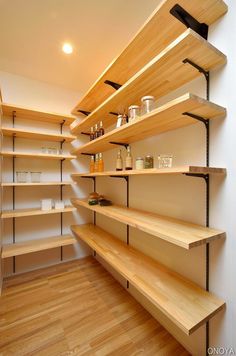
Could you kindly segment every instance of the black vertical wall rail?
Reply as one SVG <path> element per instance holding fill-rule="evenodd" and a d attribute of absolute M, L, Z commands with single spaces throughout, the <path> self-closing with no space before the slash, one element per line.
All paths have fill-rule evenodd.
<path fill-rule="evenodd" d="M 208 174 L 208 178 L 206 181 L 206 226 L 209 227 L 209 219 L 210 197 L 210 177 Z M 210 155 L 210 123 L 208 119 L 206 127 L 206 163 L 207 167 L 209 167 Z M 206 290 L 209 291 L 209 278 L 210 268 L 209 264 L 210 258 L 210 246 L 208 242 L 206 245 Z M 209 100 L 210 98 L 210 74 L 209 72 L 205 72 L 206 86 L 206 99 Z M 209 349 L 209 337 L 210 339 L 209 330 L 209 321 L 207 321 L 206 326 L 206 355 L 210 354 L 209 353 L 208 351 Z"/>
<path fill-rule="evenodd" d="M 15 244 L 16 240 L 16 224 L 15 217 L 13 217 L 13 224 L 12 228 L 13 240 L 13 244 Z M 13 178 L 13 183 L 15 182 L 15 157 L 13 156 L 12 166 Z M 12 196 L 13 194 L 13 210 L 15 210 L 15 186 L 13 185 Z M 12 114 L 12 123 L 14 129 L 16 116 L 16 111 L 13 111 Z M 16 271 L 16 258 L 17 257 L 13 256 L 13 273 L 17 272 Z M 15 150 L 15 136 L 13 133 L 13 139 L 12 143 L 13 153 Z"/>
<path fill-rule="evenodd" d="M 63 180 L 63 163 L 64 159 L 63 159 L 61 160 L 60 161 L 60 181 L 62 184 Z M 60 232 L 62 236 L 63 234 L 63 214 L 61 211 L 60 216 Z M 61 183 L 60 188 L 60 200 L 63 200 L 63 186 Z M 60 260 L 63 261 L 63 246 L 61 246 L 60 251 Z M 65 122 L 65 119 L 60 125 L 60 134 L 64 133 L 63 132 L 63 126 Z M 62 152 L 63 146 L 63 142 L 64 144 L 65 140 L 61 141 L 60 142 L 60 149 Z"/>

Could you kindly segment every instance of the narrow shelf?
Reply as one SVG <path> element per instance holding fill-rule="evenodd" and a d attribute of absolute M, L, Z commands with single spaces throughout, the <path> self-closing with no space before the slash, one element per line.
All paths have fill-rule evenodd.
<path fill-rule="evenodd" d="M 21 138 L 32 139 L 50 141 L 60 142 L 64 141 L 66 142 L 70 142 L 76 139 L 76 136 L 67 134 L 68 135 L 62 134 L 56 134 L 40 132 L 35 131 L 31 130 L 26 130 L 18 128 L 4 127 L 2 127 L 2 130 L 3 136 L 12 136 Z"/>
<path fill-rule="evenodd" d="M 70 115 L 64 115 L 56 113 L 41 111 L 35 109 L 12 104 L 8 103 L 2 103 L 2 108 L 3 116 L 12 118 L 13 112 L 15 112 L 16 118 L 27 119 L 34 121 L 41 121 L 55 123 L 63 123 L 66 125 L 70 125 L 76 118 Z"/>
<path fill-rule="evenodd" d="M 108 171 L 92 173 L 79 173 L 71 174 L 71 177 L 74 179 L 81 177 L 93 177 L 114 176 L 119 176 L 123 177 L 127 176 L 144 175 L 172 174 L 170 175 L 179 174 L 215 174 L 225 175 L 226 174 L 226 170 L 227 169 L 223 168 L 192 166 L 176 166 L 178 167 L 166 168 L 154 168 L 150 169 L 134 170 L 112 171 Z"/>
<path fill-rule="evenodd" d="M 85 119 L 79 122 L 75 121 L 70 127 L 73 134 L 77 134 L 83 131 L 88 130 L 102 118 L 104 126 L 108 127 L 116 121 L 117 117 L 108 113 L 110 112 L 126 112 L 129 106 L 135 104 L 140 105 L 140 100 L 143 95 L 154 95 L 157 99 L 167 94 L 188 82 L 202 75 L 198 70 L 189 64 L 182 62 L 187 58 L 205 70 L 209 71 L 225 63 L 226 61 L 226 56 L 189 28 L 164 50 L 154 58 L 144 67 L 130 79 L 124 85 L 101 104 Z"/>
<path fill-rule="evenodd" d="M 123 85 L 150 60 L 159 53 L 170 43 L 182 33 L 187 28 L 183 24 L 170 14 L 170 10 L 176 4 L 171 0 L 164 0 L 155 10 L 120 55 L 111 63 L 78 103 L 71 113 L 78 116 L 78 110 L 92 111 L 115 91 L 109 86 L 104 83 L 106 79 Z M 227 12 L 227 6 L 222 0 L 182 0 L 180 5 L 197 20 L 201 23 L 205 23 L 209 25 L 213 23 L 220 17 Z M 142 50 L 145 42 L 145 51 Z"/>
<path fill-rule="evenodd" d="M 168 131 L 176 129 L 197 123 L 199 121 L 189 116 L 183 114 L 187 112 L 200 116 L 206 119 L 211 119 L 225 117 L 226 109 L 192 94 L 188 93 L 175 99 L 147 114 L 107 133 L 101 137 L 77 148 L 72 151 L 73 154 L 86 153 L 93 153 L 102 152 L 116 147 L 110 144 L 112 142 L 131 143 Z"/>
<path fill-rule="evenodd" d="M 181 220 L 152 213 L 136 209 L 113 205 L 111 206 L 101 206 L 97 205 L 91 206 L 86 201 L 74 198 L 70 202 L 76 207 L 84 207 L 118 221 L 126 224 L 164 240 L 168 242 L 186 249 L 190 249 L 197 246 L 208 243 L 217 239 L 224 238 L 225 236 L 225 232 L 187 222 Z"/>
<path fill-rule="evenodd" d="M 111 266 L 126 279 L 156 307 L 187 335 L 191 334 L 198 328 L 212 317 L 218 312 L 224 308 L 225 302 L 214 295 L 204 290 L 194 283 L 174 272 L 138 251 L 120 241 L 100 228 L 93 225 L 89 225 L 71 226 L 72 232 L 79 238 L 86 243 Z"/>
<path fill-rule="evenodd" d="M 67 182 L 41 182 L 33 183 L 29 182 L 25 183 L 11 182 L 5 182 L 0 185 L 3 187 L 14 187 L 12 186 L 19 187 L 36 186 L 54 186 L 69 185 L 73 185 L 73 182 L 69 181 Z"/>
<path fill-rule="evenodd" d="M 1 155 L 4 157 L 10 157 L 29 158 L 47 159 L 58 160 L 69 160 L 74 159 L 77 157 L 74 155 L 67 155 L 69 154 L 63 155 L 48 154 L 36 153 L 21 152 L 13 151 L 2 151 L 0 154 Z"/>
<path fill-rule="evenodd" d="M 2 211 L 2 216 L 1 214 L 2 219 L 13 218 L 24 217 L 29 216 L 44 215 L 62 213 L 71 212 L 76 210 L 76 208 L 72 206 L 68 206 L 63 209 L 62 209 L 42 210 L 38 208 L 22 209 L 10 210 Z"/>
<path fill-rule="evenodd" d="M 74 244 L 78 241 L 72 236 L 68 234 L 68 235 L 57 236 L 46 238 L 40 239 L 21 242 L 20 243 L 10 244 L 3 245 L 2 252 L 2 259 L 7 258 L 15 256 L 22 255 L 34 252 L 50 249 L 57 247 L 69 245 Z"/>

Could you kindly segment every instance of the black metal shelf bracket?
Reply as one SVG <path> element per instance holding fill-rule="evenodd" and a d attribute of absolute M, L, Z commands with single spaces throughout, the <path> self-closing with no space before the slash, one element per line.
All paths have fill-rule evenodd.
<path fill-rule="evenodd" d="M 120 115 L 116 112 L 111 112 L 113 111 L 109 112 L 109 114 L 116 116 Z"/>
<path fill-rule="evenodd" d="M 80 132 L 80 134 L 88 136 L 90 136 L 90 133 L 86 132 Z"/>
<path fill-rule="evenodd" d="M 126 150 L 129 145 L 130 144 L 118 142 L 111 141 L 108 143 L 112 144 L 122 146 L 126 148 Z"/>
<path fill-rule="evenodd" d="M 122 85 L 115 82 L 109 80 L 105 80 L 104 83 L 108 85 L 109 85 L 116 90 L 120 89 L 121 86 L 122 88 Z"/>
<path fill-rule="evenodd" d="M 86 153 L 83 152 L 80 154 L 90 156 L 95 156 L 95 154 L 93 153 L 88 153 L 84 152 Z"/>
<path fill-rule="evenodd" d="M 89 111 L 81 110 L 77 110 L 78 113 L 81 113 L 86 116 L 88 116 L 92 113 Z"/>
<path fill-rule="evenodd" d="M 208 34 L 208 25 L 204 23 L 201 23 L 190 14 L 182 7 L 178 4 L 175 4 L 170 10 L 170 14 L 172 15 L 185 25 L 188 28 L 190 28 L 196 32 L 205 39 L 207 40 Z"/>

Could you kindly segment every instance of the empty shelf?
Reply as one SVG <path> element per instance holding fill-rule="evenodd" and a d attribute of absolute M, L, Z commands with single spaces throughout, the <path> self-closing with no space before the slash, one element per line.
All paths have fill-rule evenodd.
<path fill-rule="evenodd" d="M 189 335 L 213 316 L 225 306 L 225 302 L 208 292 L 204 290 L 197 285 L 148 257 L 131 247 L 126 245 L 114 237 L 98 227 L 88 224 L 89 225 L 71 226 L 73 233 L 90 246 L 99 255 L 119 273 L 126 279 L 156 307 L 184 332 Z"/>
<path fill-rule="evenodd" d="M 75 198 L 70 200 L 75 207 L 79 207 L 81 206 L 133 227 L 157 237 L 175 245 L 188 249 L 225 237 L 225 233 L 222 231 L 187 222 L 181 220 L 136 209 L 113 205 L 109 206 L 89 205 L 86 201 Z"/>
<path fill-rule="evenodd" d="M 3 218 L 1 219 L 13 218 L 31 216 L 42 215 L 53 214 L 71 212 L 77 210 L 72 206 L 68 206 L 62 209 L 42 210 L 38 208 L 32 209 L 23 209 L 9 210 L 3 211 L 1 217 Z"/>
<path fill-rule="evenodd" d="M 64 235 L 60 236 L 56 236 L 47 238 L 40 239 L 21 242 L 20 243 L 10 244 L 3 245 L 2 254 L 2 258 L 7 258 L 11 257 L 30 253 L 49 249 L 62 246 L 69 245 L 76 243 L 76 239 L 73 236 L 69 235 Z"/>
<path fill-rule="evenodd" d="M 1 184 L 1 186 L 6 187 L 13 187 L 11 186 L 18 187 L 36 186 L 54 186 L 69 185 L 73 185 L 73 182 L 69 181 L 70 182 L 41 182 L 33 183 L 29 182 L 25 183 L 11 182 L 5 182 Z"/>
<path fill-rule="evenodd" d="M 91 112 L 109 96 L 115 92 L 111 86 L 104 84 L 105 80 L 109 80 L 123 85 L 138 71 L 154 57 L 159 53 L 170 43 L 180 35 L 186 29 L 185 25 L 174 17 L 170 12 L 171 8 L 177 3 L 172 0 L 163 0 L 144 24 L 120 55 L 109 65 L 98 79 L 92 86 L 85 95 L 78 103 L 71 113 L 77 115 L 79 109 Z M 181 0 L 180 5 L 199 22 L 209 25 L 213 23 L 227 11 L 227 6 L 222 0 Z M 145 42 L 145 51 L 142 49 Z"/>
<path fill-rule="evenodd" d="M 63 154 L 61 155 L 36 153 L 21 152 L 13 151 L 2 151 L 0 154 L 4 157 L 10 157 L 29 158 L 47 159 L 58 160 L 69 160 L 77 158 L 75 157 L 77 156 L 67 154 Z"/>
<path fill-rule="evenodd" d="M 154 58 L 144 67 L 130 79 L 126 83 L 99 106 L 88 116 L 80 122 L 76 121 L 70 125 L 71 130 L 73 134 L 88 130 L 102 118 L 104 126 L 107 127 L 116 122 L 117 117 L 108 113 L 111 112 L 126 112 L 129 106 L 135 104 L 140 105 L 140 100 L 143 95 L 154 95 L 157 99 L 167 94 L 181 86 L 202 75 L 198 70 L 188 63 L 182 62 L 187 58 L 205 70 L 209 71 L 225 63 L 226 59 L 225 55 L 214 47 L 192 30 L 188 29 L 164 50 Z"/>
<path fill-rule="evenodd" d="M 12 136 L 21 138 L 41 140 L 50 141 L 61 142 L 65 141 L 66 142 L 70 142 L 76 139 L 76 136 L 71 135 L 67 134 L 59 134 L 39 132 L 31 130 L 26 130 L 18 128 L 16 128 L 2 127 L 2 130 L 3 136 Z"/>

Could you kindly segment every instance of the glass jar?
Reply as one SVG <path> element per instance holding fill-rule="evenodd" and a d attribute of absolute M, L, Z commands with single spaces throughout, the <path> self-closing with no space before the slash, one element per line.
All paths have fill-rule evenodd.
<path fill-rule="evenodd" d="M 174 156 L 170 155 L 164 155 L 162 154 L 158 156 L 158 167 L 161 168 L 171 168 L 172 166 L 172 157 Z"/>
<path fill-rule="evenodd" d="M 141 110 L 142 115 L 144 115 L 152 111 L 153 110 L 154 110 L 155 105 L 154 100 L 155 102 L 155 97 L 153 96 L 145 96 L 141 98 L 142 105 Z"/>
<path fill-rule="evenodd" d="M 122 114 L 118 114 L 116 128 L 117 128 L 122 126 L 122 122 L 123 116 Z"/>
<path fill-rule="evenodd" d="M 145 158 L 144 165 L 145 169 L 149 169 L 154 167 L 154 163 L 153 156 L 149 155 L 145 156 Z"/>
<path fill-rule="evenodd" d="M 16 174 L 17 182 L 20 183 L 25 183 L 27 182 L 27 178 L 28 172 L 22 171 L 17 171 Z"/>
<path fill-rule="evenodd" d="M 140 170 L 144 169 L 144 161 L 142 157 L 137 157 L 136 159 L 135 166 L 136 170 Z"/>
<path fill-rule="evenodd" d="M 33 183 L 37 183 L 41 181 L 41 172 L 30 172 L 31 174 L 31 182 Z"/>
<path fill-rule="evenodd" d="M 46 147 L 42 147 L 41 150 L 43 154 L 48 154 L 48 148 Z"/>
<path fill-rule="evenodd" d="M 139 106 L 135 105 L 131 105 L 128 109 L 129 113 L 129 122 L 130 122 L 135 119 L 139 116 L 140 109 Z"/>

